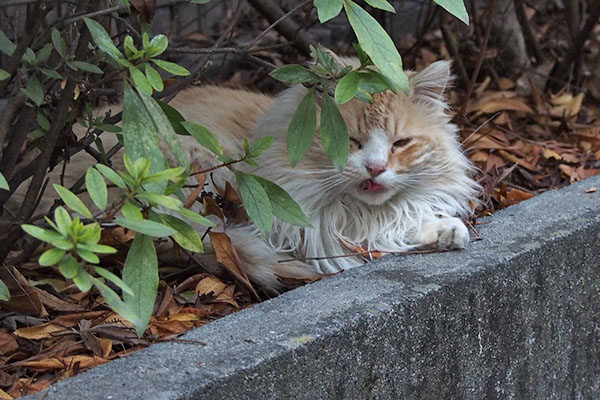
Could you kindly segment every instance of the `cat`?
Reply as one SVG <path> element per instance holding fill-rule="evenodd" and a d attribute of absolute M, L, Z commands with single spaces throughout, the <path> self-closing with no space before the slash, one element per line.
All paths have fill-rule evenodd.
<path fill-rule="evenodd" d="M 463 249 L 469 241 L 469 233 L 460 218 L 470 215 L 470 203 L 476 200 L 479 187 L 472 178 L 473 167 L 462 152 L 457 137 L 457 127 L 451 123 L 444 92 L 451 80 L 451 62 L 439 60 L 418 73 L 409 72 L 410 94 L 385 92 L 374 95 L 372 104 L 355 99 L 339 107 L 348 128 L 351 146 L 348 162 L 344 170 L 339 172 L 325 154 L 317 136 L 306 156 L 294 168 L 290 166 L 286 145 L 287 129 L 298 105 L 309 89 L 301 85 L 290 87 L 275 98 L 253 92 L 211 86 L 190 88 L 180 93 L 171 103 L 186 119 L 203 125 L 215 134 L 227 154 L 243 153 L 242 144 L 244 136 L 251 141 L 266 135 L 274 136 L 274 144 L 258 158 L 259 168 L 235 165 L 277 183 L 296 200 L 312 223 L 312 228 L 304 228 L 276 220 L 270 235 L 264 239 L 254 225 L 229 223 L 222 227 L 234 244 L 249 278 L 267 291 L 277 292 L 284 289 L 283 278 L 303 279 L 308 276 L 332 274 L 363 264 L 366 257 L 354 256 L 323 258 L 353 254 L 357 250 L 404 251 L 415 246 L 435 243 L 439 249 Z M 185 135 L 180 141 L 192 161 L 204 169 L 220 164 L 213 154 Z M 66 186 L 79 178 L 94 161 L 88 154 L 81 153 L 74 156 L 64 178 Z M 224 187 L 225 182 L 236 183 L 233 174 L 225 167 L 211 173 L 210 183 Z M 121 155 L 113 157 L 115 168 L 122 168 Z M 107 149 L 116 140 L 108 136 L 104 144 Z M 194 256 L 206 265 L 208 254 Z M 58 173 L 54 171 L 50 179 L 57 179 Z"/>

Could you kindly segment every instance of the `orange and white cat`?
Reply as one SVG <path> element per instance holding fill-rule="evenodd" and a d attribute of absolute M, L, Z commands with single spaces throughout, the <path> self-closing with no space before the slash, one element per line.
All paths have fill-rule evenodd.
<path fill-rule="evenodd" d="M 191 88 L 179 94 L 171 103 L 188 120 L 204 125 L 216 135 L 226 153 L 234 155 L 242 152 L 243 137 L 247 137 L 251 142 L 262 136 L 274 136 L 274 144 L 258 158 L 259 168 L 240 167 L 273 181 L 285 189 L 298 203 L 312 222 L 312 228 L 303 228 L 276 220 L 269 238 L 264 239 L 254 225 L 225 224 L 222 228 L 231 238 L 251 280 L 269 290 L 278 290 L 284 288 L 279 278 L 335 273 L 365 263 L 362 257 L 343 257 L 311 261 L 305 259 L 352 254 L 345 242 L 367 250 L 402 251 L 417 245 L 436 243 L 440 249 L 463 249 L 469 241 L 468 230 L 459 218 L 470 214 L 469 203 L 475 199 L 478 187 L 470 176 L 473 167 L 461 151 L 457 138 L 457 127 L 450 123 L 444 93 L 451 76 L 449 62 L 439 61 L 418 73 L 410 73 L 410 94 L 386 92 L 374 95 L 372 104 L 355 99 L 341 106 L 340 110 L 348 128 L 351 141 L 350 155 L 345 169 L 340 173 L 325 154 L 319 140 L 315 140 L 305 158 L 294 168 L 290 166 L 286 148 L 286 134 L 290 122 L 307 89 L 300 85 L 292 87 L 274 98 L 246 91 L 214 87 Z M 212 154 L 189 137 L 181 137 L 182 145 L 192 160 L 204 168 L 219 164 Z M 95 160 L 83 153 L 72 158 L 81 168 L 67 167 L 66 184 L 74 182 Z M 236 182 L 229 170 L 222 168 L 214 172 L 212 180 L 222 187 L 226 181 Z M 114 157 L 116 168 L 120 167 L 120 154 Z M 299 259 L 294 261 L 278 262 L 290 258 Z"/>

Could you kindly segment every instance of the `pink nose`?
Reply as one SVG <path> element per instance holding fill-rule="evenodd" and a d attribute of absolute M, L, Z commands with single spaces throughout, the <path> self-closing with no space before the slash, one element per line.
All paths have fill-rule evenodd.
<path fill-rule="evenodd" d="M 366 168 L 368 172 L 372 177 L 376 177 L 378 176 L 385 171 L 385 166 L 379 165 L 367 165 Z"/>

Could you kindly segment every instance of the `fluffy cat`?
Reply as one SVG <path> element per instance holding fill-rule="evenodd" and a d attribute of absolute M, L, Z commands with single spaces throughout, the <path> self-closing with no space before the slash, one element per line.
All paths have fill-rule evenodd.
<path fill-rule="evenodd" d="M 275 98 L 246 91 L 212 87 L 191 88 L 179 94 L 171 103 L 187 119 L 205 126 L 217 136 L 227 154 L 242 153 L 241 144 L 245 136 L 251 141 L 268 134 L 275 138 L 273 145 L 259 158 L 259 169 L 238 166 L 273 181 L 285 189 L 298 203 L 312 222 L 313 228 L 302 228 L 276 220 L 271 235 L 264 240 L 254 225 L 227 225 L 221 228 L 231 237 L 250 279 L 268 290 L 276 291 L 283 288 L 280 277 L 300 278 L 311 275 L 335 273 L 364 263 L 364 257 L 344 257 L 310 261 L 306 258 L 352 254 L 347 243 L 369 250 L 402 251 L 417 245 L 436 243 L 440 249 L 463 249 L 469 241 L 468 230 L 458 217 L 468 216 L 470 210 L 469 203 L 476 198 L 477 185 L 470 177 L 472 166 L 461 151 L 457 138 L 457 129 L 450 121 L 443 93 L 450 79 L 450 62 L 439 61 L 418 73 L 410 73 L 410 94 L 386 92 L 374 95 L 373 104 L 353 100 L 339 107 L 352 140 L 348 163 L 343 172 L 337 171 L 316 138 L 305 158 L 293 169 L 289 164 L 286 147 L 287 129 L 294 113 L 307 91 L 302 85 L 291 87 Z M 182 145 L 192 160 L 204 168 L 219 164 L 213 155 L 189 137 L 181 137 Z M 75 156 L 71 162 L 82 167 L 67 167 L 66 185 L 73 182 L 95 161 L 85 154 Z M 229 170 L 222 168 L 215 171 L 211 179 L 222 188 L 226 181 L 235 182 Z M 114 158 L 116 169 L 120 167 L 120 154 Z M 197 256 L 206 262 L 207 254 Z M 299 260 L 278 262 L 292 257 Z"/>

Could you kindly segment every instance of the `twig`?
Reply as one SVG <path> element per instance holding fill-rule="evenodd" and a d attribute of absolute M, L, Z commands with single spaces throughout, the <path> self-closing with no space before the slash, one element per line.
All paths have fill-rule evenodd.
<path fill-rule="evenodd" d="M 529 20 L 528 19 L 526 13 L 525 5 L 523 0 L 514 0 L 514 4 L 517 17 L 525 37 L 526 42 L 536 61 L 536 64 L 539 64 L 543 62 L 544 58 L 543 54 L 541 50 L 540 45 L 536 37 Z"/>
<path fill-rule="evenodd" d="M 21 37 L 11 57 L 10 57 L 2 68 L 11 76 L 15 73 L 26 50 L 32 42 L 47 13 L 46 4 L 41 0 L 37 0 L 35 4 L 31 16 L 27 20 L 25 32 Z M 0 97 L 3 97 L 6 89 L 11 79 L 8 78 L 0 81 Z"/>
<path fill-rule="evenodd" d="M 489 118 L 479 126 L 465 139 L 461 142 L 461 146 L 462 146 L 473 136 L 482 128 L 501 114 L 500 110 L 499 112 L 497 112 Z M 479 140 L 486 135 L 482 135 L 470 144 L 471 145 Z"/>
<path fill-rule="evenodd" d="M 457 116 L 457 122 L 461 122 L 464 120 L 466 111 L 482 64 L 485 56 L 492 27 L 492 20 L 494 12 L 495 0 L 490 0 L 489 8 L 486 23 L 486 28 L 483 41 L 478 59 L 467 88 L 463 102 Z"/>
<path fill-rule="evenodd" d="M 408 255 L 425 254 L 429 254 L 439 252 L 444 252 L 452 250 L 440 250 L 436 248 L 427 248 L 425 249 L 421 249 L 401 251 L 402 252 L 394 251 L 384 251 L 378 250 L 359 252 L 349 254 L 329 256 L 317 257 L 307 257 L 293 258 L 281 260 L 278 260 L 278 263 L 288 262 L 295 261 L 315 261 L 331 259 L 343 258 L 360 256 L 369 255 L 374 253 L 378 253 L 398 255 Z"/>
<path fill-rule="evenodd" d="M 286 14 L 276 3 L 271 0 L 247 0 L 251 5 L 272 24 L 277 23 L 275 26 L 276 30 L 287 39 L 293 42 L 295 47 L 305 56 L 310 56 L 310 43 L 316 42 L 309 35 L 301 31 L 300 26 L 293 20 L 288 17 L 292 14 Z"/>
<path fill-rule="evenodd" d="M 59 105 L 49 130 L 45 137 L 45 149 L 35 161 L 36 169 L 21 206 L 17 215 L 17 222 L 24 221 L 33 215 L 36 200 L 44 180 L 60 135 L 66 122 L 66 118 L 70 108 L 76 83 L 73 79 L 67 78 L 67 82 L 63 93 L 63 97 Z M 12 247 L 16 238 L 20 238 L 24 233 L 19 226 L 12 226 L 3 236 L 0 245 L 0 260 L 4 260 Z M 86 28 L 81 36 L 77 45 L 76 56 L 80 60 L 86 50 L 90 36 L 89 32 Z M 82 6 L 87 9 L 88 1 Z"/>
<path fill-rule="evenodd" d="M 273 22 L 265 29 L 253 40 L 249 44 L 244 47 L 245 51 L 249 49 L 262 39 L 268 32 L 293 14 L 300 9 L 304 7 L 312 1 L 310 0 L 305 0 L 296 6 Z"/>
<path fill-rule="evenodd" d="M 459 73 L 460 79 L 463 84 L 468 84 L 469 80 L 469 76 L 461 57 L 460 56 L 459 52 L 454 35 L 450 31 L 448 27 L 448 15 L 445 11 L 440 13 L 440 28 L 447 48 L 450 54 L 454 60 L 454 64 L 457 68 Z"/>
<path fill-rule="evenodd" d="M 580 57 L 584 46 L 600 17 L 600 1 L 593 1 L 591 7 L 590 14 L 584 26 L 575 39 L 573 44 L 569 49 L 562 63 L 557 65 L 551 75 L 553 82 L 566 81 L 571 66 L 574 61 Z M 550 81 L 548 87 L 554 90 L 558 88 L 556 84 L 550 84 Z"/>

